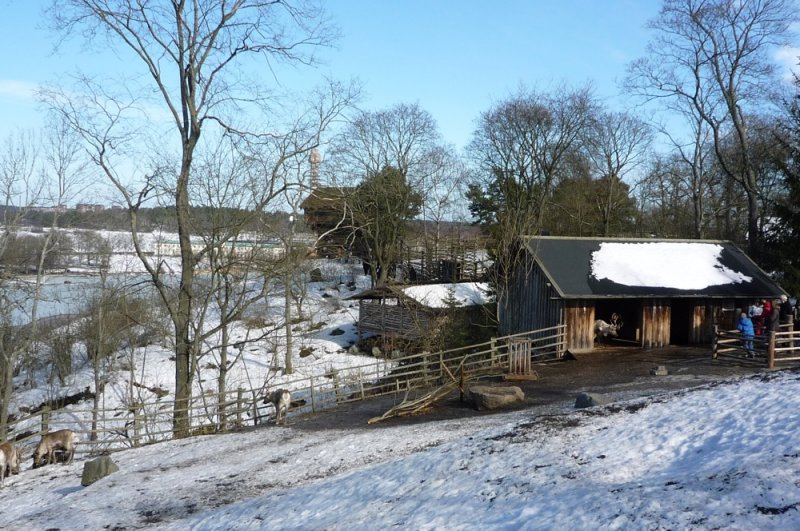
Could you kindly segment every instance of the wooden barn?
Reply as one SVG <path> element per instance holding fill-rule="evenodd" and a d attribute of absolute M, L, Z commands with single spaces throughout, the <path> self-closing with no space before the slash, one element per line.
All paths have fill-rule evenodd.
<path fill-rule="evenodd" d="M 517 269 L 498 305 L 499 331 L 504 335 L 545 328 L 562 324 L 566 325 L 566 348 L 573 352 L 585 352 L 595 348 L 594 322 L 599 319 L 608 321 L 616 312 L 623 324 L 613 342 L 649 348 L 678 344 L 708 344 L 712 342 L 714 325 L 733 330 L 740 310 L 761 299 L 775 299 L 785 292 L 743 252 L 733 244 L 726 241 L 593 238 L 530 237 L 524 240 L 524 264 Z"/>
<path fill-rule="evenodd" d="M 359 301 L 359 312 L 358 329 L 360 338 L 372 335 L 379 335 L 389 339 L 416 340 L 428 334 L 437 326 L 436 319 L 448 316 L 468 325 L 481 323 L 485 324 L 488 320 L 484 307 L 489 301 L 487 294 L 488 285 L 483 283 L 467 282 L 468 283 L 431 284 L 408 286 L 386 286 L 369 289 L 349 298 Z"/>
<path fill-rule="evenodd" d="M 321 238 L 317 246 L 317 252 L 322 256 L 332 258 L 345 254 L 351 245 L 352 233 L 351 223 L 347 218 L 348 207 L 346 203 L 356 188 L 349 187 L 314 187 L 309 195 L 300 205 L 304 212 L 304 220 L 307 227 Z"/>

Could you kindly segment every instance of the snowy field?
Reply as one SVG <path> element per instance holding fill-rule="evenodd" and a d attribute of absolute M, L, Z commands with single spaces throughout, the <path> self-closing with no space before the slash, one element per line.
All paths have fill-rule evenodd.
<path fill-rule="evenodd" d="M 786 371 L 765 376 L 734 380 L 724 384 L 561 415 L 538 415 L 532 410 L 455 420 L 401 425 L 388 423 L 345 430 L 305 430 L 298 418 L 285 427 L 265 426 L 249 432 L 173 441 L 112 454 L 121 470 L 87 487 L 80 486 L 81 461 L 26 471 L 7 480 L 0 492 L 0 528 L 13 529 L 359 529 L 800 529 L 800 414 L 800 374 Z"/>
<path fill-rule="evenodd" d="M 21 474 L 9 477 L 0 491 L 0 529 L 40 530 L 49 529 L 385 529 L 800 529 L 800 372 L 781 371 L 684 392 L 660 395 L 577 412 L 568 404 L 452 420 L 405 422 L 398 419 L 346 429 L 312 429 L 300 414 L 290 415 L 287 426 L 262 425 L 242 432 L 164 442 L 111 454 L 121 470 L 85 488 L 80 483 L 85 456 L 79 455 L 71 465 L 54 465 L 32 470 L 28 446 Z M 356 338 L 357 305 L 345 298 L 370 283 L 355 264 L 323 265 L 325 281 L 309 283 L 294 347 L 295 376 L 282 375 L 277 366 L 286 348 L 281 328 L 283 301 L 278 293 L 259 309 L 276 331 L 247 347 L 229 375 L 231 387 L 260 385 L 266 378 L 273 385 L 375 359 L 346 352 Z M 113 372 L 102 399 L 105 407 L 123 404 L 132 373 L 138 385 L 173 390 L 174 366 L 168 346 L 150 345 L 120 352 L 119 359 L 137 370 Z M 77 392 L 93 383 L 84 350 L 75 349 L 75 373 L 63 388 L 45 384 L 15 393 L 15 412 L 55 396 Z M 197 381 L 213 386 L 213 359 L 209 357 Z M 73 408 L 54 416 L 54 423 L 76 421 Z M 302 348 L 313 355 L 299 356 Z"/>

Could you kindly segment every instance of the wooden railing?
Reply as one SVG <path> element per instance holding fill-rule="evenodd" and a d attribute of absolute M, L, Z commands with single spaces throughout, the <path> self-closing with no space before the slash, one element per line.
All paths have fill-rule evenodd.
<path fill-rule="evenodd" d="M 752 336 L 752 358 L 746 347 L 746 340 L 738 330 L 722 330 L 715 326 L 714 341 L 712 352 L 712 358 L 725 357 L 730 357 L 742 359 L 753 359 L 763 363 L 769 368 L 774 368 L 776 364 L 800 361 L 800 331 L 795 331 L 792 324 L 781 324 L 778 331 Z"/>
<path fill-rule="evenodd" d="M 434 353 L 425 352 L 395 359 L 376 359 L 370 363 L 330 371 L 324 374 L 280 382 L 280 386 L 292 391 L 291 415 L 323 411 L 343 404 L 381 396 L 394 395 L 398 402 L 406 399 L 411 392 L 435 387 L 457 374 L 475 379 L 509 373 L 511 353 L 522 340 L 528 343 L 529 361 L 533 363 L 560 358 L 564 351 L 564 325 L 551 328 L 495 338 L 488 342 Z M 78 436 L 77 452 L 92 455 L 169 440 L 173 437 L 172 422 L 175 404 L 167 397 L 160 399 L 130 403 L 112 408 L 69 407 L 60 409 L 45 409 L 16 419 L 9 424 L 8 439 L 23 447 L 28 455 L 42 433 L 66 428 L 75 431 Z M 208 434 L 235 430 L 265 422 L 272 414 L 272 406 L 264 402 L 261 388 L 239 388 L 223 393 L 205 393 L 191 398 L 188 410 L 193 434 Z"/>

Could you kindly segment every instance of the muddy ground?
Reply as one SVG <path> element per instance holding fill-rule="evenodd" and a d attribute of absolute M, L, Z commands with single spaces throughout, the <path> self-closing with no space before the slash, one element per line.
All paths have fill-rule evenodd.
<path fill-rule="evenodd" d="M 710 348 L 673 347 L 654 349 L 602 347 L 590 353 L 569 356 L 563 360 L 534 365 L 537 380 L 508 382 L 494 379 L 495 385 L 517 385 L 525 392 L 525 402 L 514 409 L 530 409 L 532 415 L 564 413 L 573 410 L 576 397 L 582 392 L 597 394 L 610 401 L 627 400 L 700 386 L 731 378 L 752 375 L 768 370 L 762 362 L 740 359 L 712 359 Z M 361 427 L 372 429 L 385 425 L 406 424 L 497 413 L 477 410 L 460 401 L 460 393 L 455 392 L 422 413 L 411 416 L 390 418 L 368 425 L 370 419 L 381 415 L 403 400 L 403 396 L 382 397 L 339 406 L 333 410 L 304 416 L 290 417 L 289 423 L 298 429 L 349 429 Z M 669 373 L 664 376 L 653 375 L 651 370 L 663 365 Z"/>

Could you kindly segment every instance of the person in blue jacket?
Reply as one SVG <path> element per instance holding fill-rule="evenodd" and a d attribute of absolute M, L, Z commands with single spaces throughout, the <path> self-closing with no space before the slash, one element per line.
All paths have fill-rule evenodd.
<path fill-rule="evenodd" d="M 754 357 L 753 350 L 753 346 L 754 328 L 752 320 L 748 316 L 746 312 L 742 312 L 736 327 L 742 335 L 742 342 L 744 347 L 747 352 L 747 356 L 750 358 Z"/>

